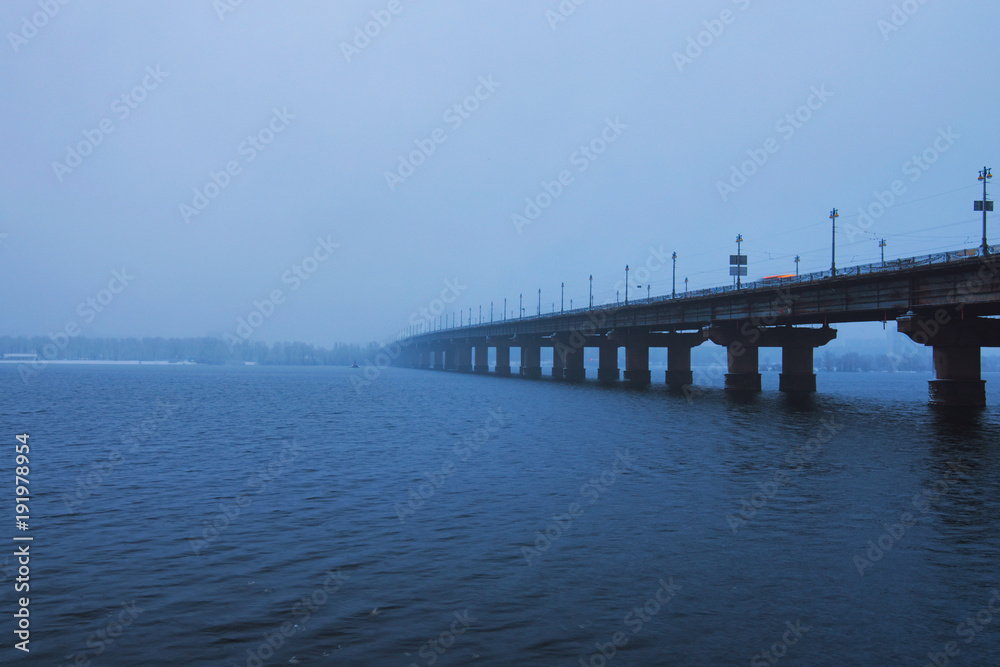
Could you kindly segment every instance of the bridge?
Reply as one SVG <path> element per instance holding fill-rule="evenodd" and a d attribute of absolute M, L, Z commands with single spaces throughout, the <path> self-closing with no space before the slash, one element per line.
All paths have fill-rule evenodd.
<path fill-rule="evenodd" d="M 981 347 L 1000 347 L 1000 297 L 1000 246 L 968 249 L 745 284 L 738 287 L 720 287 L 541 315 L 405 332 L 396 337 L 401 351 L 396 364 L 418 368 L 489 374 L 489 348 L 495 348 L 494 375 L 511 376 L 510 349 L 520 347 L 522 378 L 542 378 L 541 347 L 553 348 L 552 378 L 567 381 L 584 381 L 585 348 L 598 348 L 598 381 L 644 387 L 651 384 L 650 348 L 667 348 L 666 384 L 674 390 L 689 391 L 693 383 L 691 349 L 706 342 L 726 347 L 728 367 L 724 387 L 731 392 L 761 392 L 758 352 L 760 347 L 781 347 L 783 360 L 778 389 L 785 392 L 814 392 L 817 388 L 813 364 L 814 350 L 837 337 L 834 324 L 848 322 L 896 322 L 897 330 L 919 344 L 933 348 L 935 378 L 929 382 L 930 401 L 940 405 L 985 406 L 985 382 L 981 376 Z M 625 347 L 625 373 L 619 369 L 619 347 Z"/>

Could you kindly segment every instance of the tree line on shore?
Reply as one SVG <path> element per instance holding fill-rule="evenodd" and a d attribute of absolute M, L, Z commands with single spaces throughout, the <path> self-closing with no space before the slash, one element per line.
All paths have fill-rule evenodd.
<path fill-rule="evenodd" d="M 329 348 L 298 342 L 267 343 L 247 341 L 232 345 L 220 338 L 205 337 L 197 338 L 93 338 L 77 337 L 61 340 L 57 346 L 49 337 L 42 336 L 26 337 L 0 336 L 0 355 L 15 354 L 37 354 L 41 360 L 138 361 L 155 362 L 191 362 L 207 364 L 252 363 L 267 365 L 349 365 L 374 359 L 381 346 L 374 342 L 366 345 L 338 343 Z"/>

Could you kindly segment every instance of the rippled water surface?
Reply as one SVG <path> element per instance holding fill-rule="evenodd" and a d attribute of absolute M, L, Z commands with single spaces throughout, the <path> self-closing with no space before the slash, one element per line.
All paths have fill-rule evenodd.
<path fill-rule="evenodd" d="M 13 366 L 2 365 L 0 406 L 13 496 L 13 435 L 30 433 L 32 482 L 31 664 L 160 665 L 603 665 L 921 665 L 950 648 L 954 665 L 998 665 L 1000 588 L 1000 376 L 987 376 L 989 409 L 957 415 L 928 407 L 925 375 L 821 374 L 816 396 L 799 402 L 777 392 L 777 374 L 765 374 L 763 395 L 739 400 L 712 386 L 688 398 L 658 387 L 647 391 L 394 369 L 361 386 L 361 371 L 337 368 L 49 366 L 24 383 Z M 12 558 L 3 561 L 6 608 L 12 609 Z M 7 621 L 4 660 L 18 658 Z"/>

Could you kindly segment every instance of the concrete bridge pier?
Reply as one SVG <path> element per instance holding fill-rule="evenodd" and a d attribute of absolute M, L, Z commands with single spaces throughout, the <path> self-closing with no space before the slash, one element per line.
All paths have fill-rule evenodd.
<path fill-rule="evenodd" d="M 496 364 L 495 371 L 496 375 L 507 377 L 511 375 L 510 356 L 510 344 L 498 344 L 496 347 Z"/>
<path fill-rule="evenodd" d="M 681 390 L 685 387 L 693 384 L 693 372 L 691 368 L 691 349 L 701 344 L 706 340 L 706 335 L 701 331 L 691 333 L 673 333 L 665 334 L 667 347 L 667 370 L 665 374 L 666 383 L 670 389 Z"/>
<path fill-rule="evenodd" d="M 733 392 L 762 392 L 761 375 L 759 371 L 759 350 L 760 330 L 746 323 L 741 330 L 738 322 L 724 326 L 719 325 L 710 327 L 708 338 L 715 343 L 727 348 L 727 356 L 728 372 L 725 376 L 725 390 Z"/>
<path fill-rule="evenodd" d="M 932 316 L 908 314 L 897 319 L 897 330 L 918 343 L 933 348 L 935 379 L 929 381 L 929 396 L 931 404 L 968 407 L 982 407 L 986 406 L 985 381 L 981 377 L 981 347 L 1000 347 L 1000 320 L 971 317 L 956 319 L 953 311 L 941 309 Z"/>
<path fill-rule="evenodd" d="M 726 376 L 725 388 L 732 391 L 761 392 L 761 376 L 758 365 L 759 347 L 782 347 L 782 372 L 779 377 L 779 390 L 786 392 L 802 392 L 807 393 L 816 391 L 816 377 L 813 371 L 813 357 L 815 348 L 826 344 L 836 337 L 837 331 L 827 326 L 820 328 L 796 328 L 791 326 L 764 328 L 753 326 L 751 322 L 744 322 L 742 326 L 715 326 L 710 329 L 709 336 L 712 341 L 727 347 L 729 372 Z"/>
<path fill-rule="evenodd" d="M 562 380 L 564 376 L 565 360 L 565 348 L 561 348 L 556 339 L 553 339 L 553 366 L 551 376 L 554 379 Z"/>
<path fill-rule="evenodd" d="M 445 370 L 445 350 L 440 348 L 433 350 L 432 354 L 433 358 L 433 366 L 432 366 L 434 370 Z"/>
<path fill-rule="evenodd" d="M 761 377 L 759 370 L 759 348 L 755 346 L 740 345 L 737 343 L 728 347 L 727 352 L 728 372 L 725 376 L 725 390 L 739 392 L 762 392 Z"/>
<path fill-rule="evenodd" d="M 475 344 L 473 372 L 479 374 L 489 374 L 488 355 L 489 349 L 485 341 Z"/>
<path fill-rule="evenodd" d="M 568 381 L 577 382 L 586 380 L 585 361 L 585 349 L 581 346 L 580 348 L 571 350 L 566 353 L 566 363 L 564 371 L 564 379 Z"/>
<path fill-rule="evenodd" d="M 521 376 L 531 378 L 542 378 L 541 359 L 541 347 L 540 342 L 527 342 L 522 344 L 520 349 L 521 355 L 521 361 L 520 372 Z"/>
<path fill-rule="evenodd" d="M 779 375 L 779 390 L 786 392 L 812 393 L 817 391 L 816 377 L 814 371 L 814 348 L 810 346 L 784 346 L 782 350 L 782 371 Z"/>
<path fill-rule="evenodd" d="M 472 362 L 472 347 L 467 344 L 456 344 L 455 348 L 457 357 L 457 371 L 468 373 L 473 371 Z"/>
<path fill-rule="evenodd" d="M 651 385 L 651 373 L 649 369 L 649 352 L 650 346 L 646 341 L 632 341 L 626 343 L 626 368 L 624 374 L 625 381 L 632 387 L 645 387 Z"/>
<path fill-rule="evenodd" d="M 432 353 L 428 350 L 421 350 L 419 354 L 418 368 L 423 369 L 429 369 L 431 366 L 432 360 L 431 362 Z"/>
<path fill-rule="evenodd" d="M 454 371 L 458 369 L 458 348 L 456 345 L 452 344 L 445 349 L 445 370 Z"/>
<path fill-rule="evenodd" d="M 779 376 L 779 391 L 796 393 L 812 393 L 816 391 L 816 376 L 814 372 L 814 350 L 836 338 L 837 331 L 827 326 L 820 328 L 797 328 L 786 326 L 762 331 L 762 346 L 780 346 L 782 350 L 782 371 Z"/>
<path fill-rule="evenodd" d="M 618 365 L 618 344 L 610 341 L 604 341 L 599 344 L 599 358 L 598 381 L 605 383 L 615 383 L 619 381 L 620 377 L 620 371 Z"/>

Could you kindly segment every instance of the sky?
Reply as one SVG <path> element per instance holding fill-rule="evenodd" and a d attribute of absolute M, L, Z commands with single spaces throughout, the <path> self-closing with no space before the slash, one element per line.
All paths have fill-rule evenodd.
<path fill-rule="evenodd" d="M 268 342 L 292 340 L 321 344 L 383 340 L 418 320 L 440 298 L 462 317 L 523 306 L 526 315 L 561 307 L 586 305 L 592 276 L 595 303 L 614 301 L 630 265 L 630 290 L 668 295 L 673 287 L 671 253 L 677 252 L 676 290 L 729 284 L 728 263 L 740 233 L 751 279 L 778 274 L 818 271 L 831 267 L 831 209 L 838 208 L 837 267 L 879 261 L 882 238 L 887 259 L 976 246 L 981 240 L 979 171 L 998 155 L 1000 124 L 996 119 L 999 4 L 991 0 L 602 2 L 596 0 L 283 2 L 224 0 L 89 2 L 85 0 L 4 0 L 0 7 L 0 294 L 2 335 L 216 336 Z"/>

